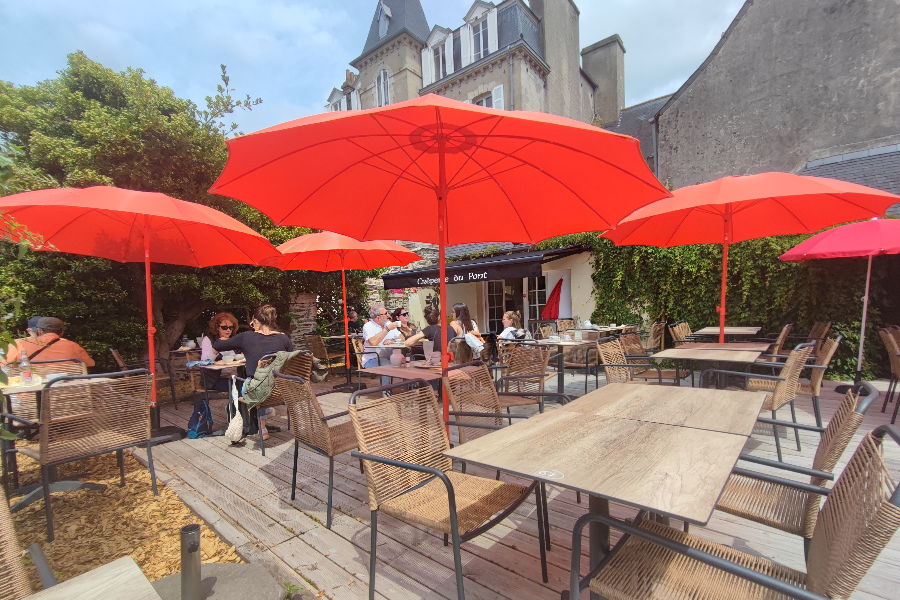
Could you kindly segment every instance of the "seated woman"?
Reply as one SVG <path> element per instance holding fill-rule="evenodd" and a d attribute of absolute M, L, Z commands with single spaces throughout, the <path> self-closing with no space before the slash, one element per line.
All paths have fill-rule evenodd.
<path fill-rule="evenodd" d="M 402 339 L 405 341 L 418 333 L 417 327 L 409 321 L 409 310 L 402 307 L 398 307 L 391 314 L 392 321 L 400 323 L 399 324 L 398 330 Z"/>
<path fill-rule="evenodd" d="M 499 339 L 510 340 L 525 339 L 526 333 L 522 328 L 522 323 L 520 314 L 516 311 L 506 311 L 502 317 L 502 323 L 504 327 L 503 331 L 498 336 Z"/>
<path fill-rule="evenodd" d="M 219 354 L 212 346 L 213 342 L 219 340 L 227 340 L 236 332 L 238 325 L 237 318 L 230 312 L 220 312 L 213 316 L 209 323 L 209 333 L 203 336 L 201 344 L 201 360 L 216 360 Z M 231 376 L 237 373 L 237 368 L 228 368 L 230 369 L 201 371 L 204 385 L 207 389 L 228 392 Z"/>
<path fill-rule="evenodd" d="M 212 342 L 212 346 L 216 351 L 233 350 L 244 354 L 246 361 L 246 374 L 248 379 L 252 378 L 262 357 L 281 351 L 289 352 L 295 350 L 290 338 L 278 330 L 276 325 L 277 313 L 275 307 L 270 304 L 263 304 L 255 310 L 250 323 L 253 330 L 240 333 L 227 339 L 220 339 Z M 268 438 L 268 431 L 266 427 L 266 416 L 274 411 L 271 407 L 265 410 L 266 414 L 260 413 L 259 418 L 264 440 Z M 251 417 L 251 433 L 257 419 Z M 272 431 L 280 431 L 280 428 L 271 427 Z"/>

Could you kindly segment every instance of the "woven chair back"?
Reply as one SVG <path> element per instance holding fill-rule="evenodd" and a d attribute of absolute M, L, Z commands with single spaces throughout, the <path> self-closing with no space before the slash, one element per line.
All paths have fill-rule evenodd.
<path fill-rule="evenodd" d="M 308 351 L 304 351 L 285 362 L 282 366 L 281 371 L 282 374 L 298 377 L 307 382 L 310 382 L 313 363 L 313 354 Z M 265 408 L 279 406 L 286 403 L 285 399 L 280 393 L 277 384 L 273 389 L 271 394 L 262 402 L 256 405 L 257 408 Z M 261 367 L 268 365 L 275 359 L 272 358 L 264 358 L 259 361 L 258 366 Z"/>
<path fill-rule="evenodd" d="M 570 329 L 574 329 L 576 325 L 574 319 L 558 319 L 556 323 L 557 325 L 557 331 L 560 335 Z"/>
<path fill-rule="evenodd" d="M 628 333 L 620 335 L 619 340 L 625 355 L 642 357 L 644 358 L 628 358 L 626 362 L 642 363 L 646 364 L 649 359 L 642 343 L 640 337 L 637 333 Z M 639 367 L 632 370 L 631 376 L 647 371 L 647 367 Z"/>
<path fill-rule="evenodd" d="M 452 469 L 452 462 L 442 454 L 450 448 L 441 412 L 434 391 L 430 386 L 423 386 L 404 392 L 399 392 L 387 397 L 373 399 L 362 404 L 351 404 L 348 408 L 356 435 L 360 452 L 379 456 L 384 458 L 436 468 L 446 472 Z M 431 479 L 433 475 L 371 461 L 364 461 L 371 510 L 377 510 L 381 503 L 396 497 Z"/>
<path fill-rule="evenodd" d="M 807 566 L 807 587 L 811 592 L 832 598 L 848 598 L 900 525 L 900 509 L 889 502 L 896 489 L 896 484 L 885 464 L 883 453 L 883 439 L 874 435 L 875 430 L 864 437 L 838 479 L 820 511 L 810 545 Z"/>
<path fill-rule="evenodd" d="M 682 327 L 680 321 L 668 327 L 671 336 L 674 342 L 684 341 L 685 339 L 684 331 Z"/>
<path fill-rule="evenodd" d="M 786 360 L 779 374 L 783 379 L 776 383 L 772 398 L 772 411 L 776 410 L 793 400 L 796 396 L 799 385 L 799 378 L 807 360 L 813 349 L 811 346 L 805 346 L 791 351 Z"/>
<path fill-rule="evenodd" d="M 483 364 L 478 362 L 469 365 L 465 365 L 449 370 L 447 376 L 442 379 L 453 412 L 473 412 L 489 414 L 499 414 L 501 410 L 499 399 L 488 368 Z M 458 427 L 459 441 L 462 444 L 487 434 L 492 430 L 469 427 Z M 455 416 L 457 422 L 465 422 L 488 425 L 503 425 L 502 419 L 498 418 Z"/>
<path fill-rule="evenodd" d="M 771 353 L 774 354 L 784 354 L 784 344 L 793 326 L 792 324 L 786 324 L 783 328 L 776 340 L 773 346 Z"/>
<path fill-rule="evenodd" d="M 546 339 L 556 334 L 553 329 L 550 325 L 541 325 L 540 328 L 540 333 L 541 339 Z"/>
<path fill-rule="evenodd" d="M 815 351 L 814 353 L 817 355 L 832 326 L 832 322 L 815 322 L 808 335 L 807 342 L 812 342 L 816 344 Z"/>
<path fill-rule="evenodd" d="M 328 426 L 324 420 L 324 414 L 312 388 L 307 380 L 290 379 L 280 376 L 284 374 L 280 371 L 276 371 L 275 378 L 275 392 L 285 403 L 292 422 L 294 438 L 306 445 L 315 448 L 330 456 L 333 456 L 333 446 Z"/>
<path fill-rule="evenodd" d="M 448 345 L 448 352 L 453 355 L 453 364 L 462 364 L 473 360 L 473 353 L 471 347 L 466 342 L 464 338 L 460 337 L 451 340 Z"/>
<path fill-rule="evenodd" d="M 32 361 L 32 371 L 43 378 L 52 373 L 63 373 L 67 375 L 87 375 L 87 367 L 80 359 L 67 359 L 66 360 Z M 15 411 L 16 416 L 33 421 L 39 421 L 39 416 L 37 412 L 37 393 L 16 394 L 18 405 Z M 18 363 L 9 363 L 9 376 L 20 376 L 21 374 Z"/>
<path fill-rule="evenodd" d="M 518 345 L 514 342 L 506 341 L 498 339 L 498 360 L 500 364 L 508 364 L 513 349 Z"/>
<path fill-rule="evenodd" d="M 506 381 L 504 391 L 523 394 L 530 392 L 543 392 L 546 372 L 551 352 L 551 348 L 533 345 L 519 344 L 512 351 L 507 369 L 507 376 L 517 376 L 535 374 L 535 378 L 526 378 Z M 537 402 L 541 397 L 533 397 Z"/>
<path fill-rule="evenodd" d="M 816 355 L 815 365 L 828 367 L 839 345 L 840 341 L 834 338 L 827 338 L 819 346 L 819 351 Z M 810 376 L 810 385 L 813 396 L 819 396 L 823 379 L 827 369 L 812 369 Z"/>
<path fill-rule="evenodd" d="M 0 530 L 0 600 L 19 600 L 33 594 L 26 571 L 22 553 L 19 546 L 13 525 L 7 498 L 1 486 L 0 489 Z"/>
<path fill-rule="evenodd" d="M 40 441 L 41 465 L 72 459 L 115 448 L 137 445 L 150 439 L 150 426 L 149 411 L 152 382 L 151 373 L 137 373 L 128 375 L 109 374 L 109 378 L 88 379 L 54 382 L 47 386 L 42 394 Z"/>
<path fill-rule="evenodd" d="M 892 375 L 896 377 L 900 377 L 900 353 L 900 348 L 896 339 L 891 330 L 884 328 L 879 329 L 879 334 L 887 350 Z"/>
<path fill-rule="evenodd" d="M 327 360 L 327 350 L 324 341 L 320 335 L 316 334 L 304 334 L 303 339 L 305 346 L 312 354 L 316 358 L 320 360 Z"/>
<path fill-rule="evenodd" d="M 899 346 L 900 346 L 900 326 L 894 325 L 887 325 L 886 327 L 892 335 Z"/>
<path fill-rule="evenodd" d="M 864 415 L 855 411 L 858 405 L 859 395 L 848 391 L 823 433 L 813 461 L 812 468 L 818 470 L 831 473 L 834 469 L 862 422 Z M 813 534 L 821 503 L 821 496 L 814 494 L 807 494 L 802 527 L 804 537 L 811 538 Z M 826 486 L 826 480 L 818 477 L 813 476 L 810 481 L 814 485 Z"/>
<path fill-rule="evenodd" d="M 109 348 L 110 351 L 118 367 L 122 370 L 126 370 L 126 364 L 124 360 L 119 351 L 113 348 Z"/>
<path fill-rule="evenodd" d="M 685 339 L 693 334 L 692 330 L 686 321 L 682 321 L 678 324 L 682 333 L 683 339 Z"/>
<path fill-rule="evenodd" d="M 664 333 L 666 326 L 665 322 L 656 322 L 651 325 L 647 339 L 646 346 L 648 348 L 661 348 Z"/>
<path fill-rule="evenodd" d="M 356 353 L 355 358 L 357 365 L 357 369 L 361 369 L 363 362 L 364 343 L 363 339 L 359 338 L 351 338 L 352 352 Z"/>
<path fill-rule="evenodd" d="M 626 364 L 625 352 L 619 339 L 615 339 L 603 342 L 598 342 L 598 351 L 601 361 L 604 365 L 617 364 Z M 631 380 L 631 376 L 630 369 L 626 367 L 618 367 L 604 366 L 607 382 L 607 384 L 616 383 L 625 383 Z"/>
<path fill-rule="evenodd" d="M 628 324 L 624 326 L 621 330 L 622 334 L 626 334 L 637 333 L 639 329 L 639 324 Z"/>

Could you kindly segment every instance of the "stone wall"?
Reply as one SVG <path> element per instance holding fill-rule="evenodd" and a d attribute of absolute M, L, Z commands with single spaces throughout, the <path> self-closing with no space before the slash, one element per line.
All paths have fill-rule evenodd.
<path fill-rule="evenodd" d="M 694 80 L 689 82 L 661 115 L 659 126 L 660 179 L 677 187 L 709 181 L 723 176 L 775 171 L 796 172 L 821 148 L 861 142 L 900 133 L 900 7 L 896 0 L 758 0 L 745 4 L 743 15 L 729 30 Z"/>
<path fill-rule="evenodd" d="M 549 89 L 547 112 L 575 119 L 584 120 L 581 108 L 580 87 L 581 78 L 580 70 L 579 11 L 572 0 L 531 0 L 530 5 L 533 12 L 540 18 L 543 31 L 544 51 L 544 59 L 551 69 L 546 81 Z"/>
<path fill-rule="evenodd" d="M 360 100 L 362 109 L 377 107 L 376 81 L 378 73 L 383 69 L 387 71 L 389 78 L 390 103 L 398 103 L 418 96 L 418 91 L 422 86 L 421 62 L 420 55 L 423 45 L 407 34 L 403 34 L 370 54 L 362 58 L 352 65 L 359 70 L 361 83 Z"/>

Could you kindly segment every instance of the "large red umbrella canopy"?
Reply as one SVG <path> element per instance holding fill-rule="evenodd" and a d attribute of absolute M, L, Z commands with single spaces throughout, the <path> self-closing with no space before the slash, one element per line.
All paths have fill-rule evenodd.
<path fill-rule="evenodd" d="M 278 246 L 279 256 L 263 260 L 260 264 L 276 267 L 282 270 L 300 270 L 331 271 L 340 270 L 342 279 L 343 314 L 345 334 L 345 363 L 349 384 L 349 339 L 347 309 L 345 271 L 349 269 L 369 270 L 378 268 L 394 266 L 404 266 L 423 258 L 393 241 L 373 241 L 363 242 L 330 231 L 296 237 Z"/>
<path fill-rule="evenodd" d="M 685 187 L 674 191 L 672 196 L 637 210 L 619 223 L 616 228 L 602 235 L 618 245 L 649 245 L 667 247 L 690 244 L 724 244 L 720 315 L 720 329 L 724 328 L 728 245 L 732 243 L 763 237 L 790 234 L 811 233 L 836 224 L 883 215 L 888 207 L 900 201 L 900 197 L 880 190 L 838 180 L 781 173 L 765 173 L 755 175 L 726 177 L 708 183 Z M 720 342 L 725 339 L 720 330 Z"/>
<path fill-rule="evenodd" d="M 872 258 L 879 255 L 892 254 L 900 254 L 900 220 L 892 219 L 872 219 L 866 221 L 848 224 L 825 231 L 809 238 L 782 255 L 779 260 L 791 262 L 801 262 L 806 260 L 854 257 L 867 257 L 868 261 L 861 327 L 861 340 L 858 352 L 857 382 L 861 376 L 862 364 L 872 264 Z"/>
<path fill-rule="evenodd" d="M 637 140 L 569 119 L 542 113 L 489 109 L 431 94 L 384 107 L 360 111 L 331 112 L 300 119 L 227 141 L 230 156 L 223 172 L 209 191 L 242 200 L 264 212 L 280 225 L 303 225 L 337 232 L 362 240 L 397 238 L 439 244 L 441 309 L 447 310 L 444 250 L 447 245 L 487 241 L 535 242 L 557 235 L 608 228 L 639 207 L 669 195 L 646 166 Z"/>
<path fill-rule="evenodd" d="M 278 255 L 277 251 L 266 238 L 231 217 L 204 205 L 183 201 L 158 193 L 136 191 L 106 186 L 86 188 L 65 188 L 41 190 L 0 197 L 0 210 L 11 219 L 44 238 L 46 246 L 38 248 L 105 258 L 122 262 L 145 262 L 150 370 L 155 374 L 154 325 L 153 327 L 150 262 L 200 267 L 228 264 L 256 264 L 262 259 Z M 152 406 L 156 406 L 156 391 L 154 385 Z"/>

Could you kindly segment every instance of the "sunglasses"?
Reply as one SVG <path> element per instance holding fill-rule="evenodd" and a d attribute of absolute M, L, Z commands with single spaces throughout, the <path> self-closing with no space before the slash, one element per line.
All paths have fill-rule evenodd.
<path fill-rule="evenodd" d="M 399 316 L 404 317 L 408 317 L 409 315 L 409 313 L 407 312 L 403 312 L 402 314 L 401 312 Z"/>
<path fill-rule="evenodd" d="M 219 328 L 223 330 L 233 330 L 234 328 L 234 326 L 228 325 L 220 325 Z"/>

